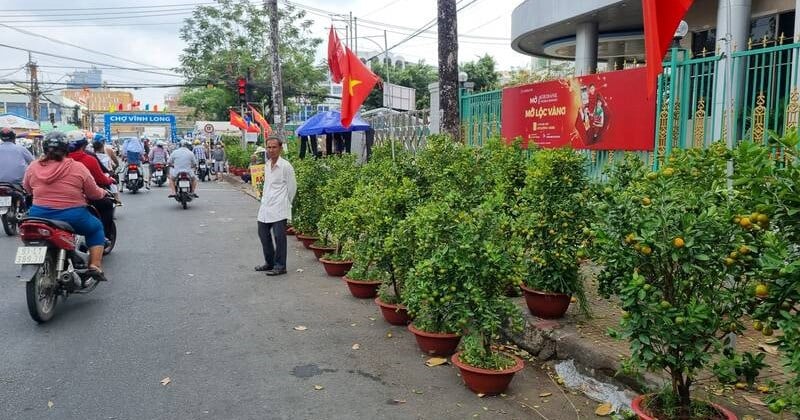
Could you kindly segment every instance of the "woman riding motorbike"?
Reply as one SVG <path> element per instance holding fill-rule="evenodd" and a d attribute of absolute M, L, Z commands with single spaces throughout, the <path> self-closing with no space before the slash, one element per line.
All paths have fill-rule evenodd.
<path fill-rule="evenodd" d="M 87 168 L 82 164 L 67 157 L 69 140 L 63 132 L 53 131 L 48 133 L 43 142 L 45 153 L 40 159 L 30 164 L 25 174 L 23 185 L 26 191 L 33 195 L 33 205 L 29 211 L 29 216 L 62 221 L 70 224 L 76 233 L 85 237 L 86 243 L 89 248 L 89 274 L 100 282 L 106 280 L 102 270 L 102 259 L 105 240 L 102 222 L 87 209 L 87 200 L 98 200 L 106 196 L 106 191 L 98 186 Z"/>

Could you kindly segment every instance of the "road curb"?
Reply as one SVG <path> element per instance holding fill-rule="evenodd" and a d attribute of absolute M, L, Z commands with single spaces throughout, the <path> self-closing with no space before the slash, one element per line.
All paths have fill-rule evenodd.
<path fill-rule="evenodd" d="M 515 302 L 525 314 L 525 327 L 521 333 L 514 333 L 508 329 L 502 331 L 505 337 L 540 361 L 574 360 L 577 367 L 586 374 L 604 382 L 608 382 L 627 387 L 639 393 L 643 393 L 653 389 L 659 389 L 665 383 L 665 379 L 653 374 L 645 372 L 642 376 L 631 375 L 623 372 L 620 355 L 610 353 L 602 346 L 598 346 L 591 341 L 581 337 L 579 332 L 574 325 L 563 323 L 558 320 L 547 320 L 536 317 L 530 314 L 523 298 L 514 298 Z"/>
<path fill-rule="evenodd" d="M 253 193 L 251 184 L 244 182 L 240 177 L 227 173 L 221 174 L 222 179 L 235 187 L 244 193 L 256 200 L 258 200 L 257 196 Z"/>

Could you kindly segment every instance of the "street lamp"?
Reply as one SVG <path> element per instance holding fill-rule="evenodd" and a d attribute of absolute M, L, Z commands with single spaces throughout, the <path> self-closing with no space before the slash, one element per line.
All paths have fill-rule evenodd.
<path fill-rule="evenodd" d="M 687 21 L 681 20 L 677 29 L 674 34 L 672 48 L 680 48 L 680 41 L 688 34 L 689 28 Z"/>

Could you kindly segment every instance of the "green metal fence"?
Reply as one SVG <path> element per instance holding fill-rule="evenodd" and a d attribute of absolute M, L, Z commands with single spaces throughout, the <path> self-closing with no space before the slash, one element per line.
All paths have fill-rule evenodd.
<path fill-rule="evenodd" d="M 732 146 L 741 141 L 766 142 L 771 130 L 781 135 L 789 128 L 797 128 L 800 120 L 800 93 L 798 89 L 800 66 L 800 43 L 784 44 L 782 38 L 775 41 L 749 42 L 746 50 L 732 52 L 727 60 L 725 55 L 691 57 L 687 50 L 673 49 L 664 65 L 664 72 L 659 78 L 656 98 L 654 143 L 652 151 L 635 152 L 646 162 L 657 168 L 665 162 L 672 150 L 707 146 L 715 141 L 728 141 Z M 461 124 L 466 145 L 481 146 L 488 138 L 501 135 L 502 90 L 461 95 Z M 620 151 L 582 151 L 590 163 L 588 171 L 591 176 L 602 179 L 603 167 L 625 155 Z M 774 148 L 775 159 L 785 159 L 785 154 Z M 631 115 L 630 118 L 649 118 L 651 114 L 645 112 L 644 116 Z"/>
<path fill-rule="evenodd" d="M 501 122 L 501 111 L 502 93 L 501 89 L 473 94 L 462 94 L 460 99 L 461 103 L 460 110 L 460 120 L 463 138 L 466 144 L 473 146 L 480 146 L 489 138 L 500 136 Z"/>

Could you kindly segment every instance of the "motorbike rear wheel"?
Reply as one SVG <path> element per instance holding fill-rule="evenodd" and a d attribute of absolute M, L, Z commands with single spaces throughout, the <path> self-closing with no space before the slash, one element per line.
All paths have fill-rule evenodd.
<path fill-rule="evenodd" d="M 18 232 L 18 213 L 19 209 L 18 207 L 18 203 L 12 201 L 11 207 L 9 207 L 7 213 L 1 216 L 4 232 L 9 236 L 15 236 Z"/>
<path fill-rule="evenodd" d="M 27 304 L 30 316 L 38 323 L 43 323 L 48 321 L 53 317 L 58 300 L 58 289 L 57 274 L 55 268 L 56 250 L 48 250 L 45 260 L 32 280 L 26 283 L 26 290 Z"/>
<path fill-rule="evenodd" d="M 117 238 L 116 225 L 112 220 L 109 225 L 109 226 L 104 228 L 105 230 L 105 235 L 108 241 L 103 251 L 103 255 L 107 255 L 111 253 L 115 246 Z"/>

